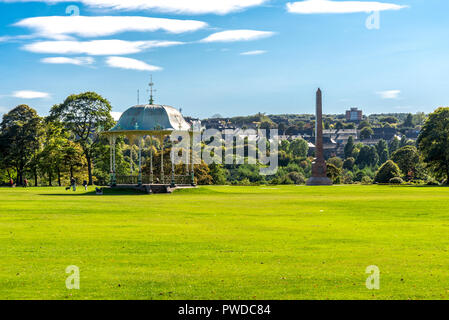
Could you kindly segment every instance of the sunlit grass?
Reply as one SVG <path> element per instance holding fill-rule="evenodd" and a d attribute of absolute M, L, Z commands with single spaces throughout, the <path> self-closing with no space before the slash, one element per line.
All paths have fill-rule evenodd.
<path fill-rule="evenodd" d="M 313 187 L 296 186 L 226 187 L 215 186 L 181 191 L 168 195 L 107 194 L 101 197 L 80 190 L 74 193 L 63 188 L 0 188 L 0 299 L 391 299 L 449 299 L 449 188 L 431 187 L 349 186 Z M 365 268 L 375 264 L 381 269 L 381 289 L 372 291 L 365 288 Z M 81 290 L 67 290 L 65 285 L 67 265 L 78 265 L 81 275 Z"/>

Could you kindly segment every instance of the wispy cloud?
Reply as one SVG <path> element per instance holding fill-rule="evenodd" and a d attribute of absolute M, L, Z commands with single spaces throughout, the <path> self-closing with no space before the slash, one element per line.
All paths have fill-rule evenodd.
<path fill-rule="evenodd" d="M 247 8 L 260 5 L 268 1 L 269 0 L 185 0 L 79 0 L 82 4 L 92 7 L 119 10 L 152 10 L 162 12 L 182 14 L 219 14 L 221 15 L 243 10 Z M 69 0 L 0 0 L 0 2 L 45 2 L 47 3 L 74 2 Z"/>
<path fill-rule="evenodd" d="M 50 94 L 45 92 L 34 91 L 24 90 L 20 90 L 22 91 L 17 91 L 13 92 L 12 96 L 16 98 L 27 99 L 40 99 L 49 98 L 50 96 Z"/>
<path fill-rule="evenodd" d="M 36 42 L 23 46 L 23 49 L 35 53 L 58 54 L 76 54 L 99 55 L 121 55 L 137 53 L 152 48 L 166 47 L 183 44 L 182 42 L 166 41 L 137 41 L 115 40 L 94 40 L 90 41 L 42 41 Z"/>
<path fill-rule="evenodd" d="M 256 50 L 252 51 L 249 51 L 240 53 L 240 55 L 248 56 L 253 55 L 261 55 L 266 53 L 268 51 L 262 50 Z"/>
<path fill-rule="evenodd" d="M 140 60 L 130 58 L 122 57 L 108 57 L 106 60 L 107 65 L 111 67 L 126 69 L 132 70 L 147 71 L 158 71 L 162 70 L 162 68 L 157 66 L 150 65 Z"/>
<path fill-rule="evenodd" d="M 373 11 L 399 10 L 408 6 L 382 2 L 370 1 L 341 1 L 319 0 L 304 0 L 306 1 L 291 2 L 287 3 L 287 11 L 291 13 L 308 14 L 321 14 L 344 13 L 372 12 Z"/>
<path fill-rule="evenodd" d="M 213 42 L 228 42 L 245 41 L 249 41 L 256 40 L 273 36 L 276 33 L 267 31 L 247 30 L 228 30 L 226 31 L 218 32 L 210 35 L 199 42 L 204 42 L 208 43 Z"/>
<path fill-rule="evenodd" d="M 402 92 L 399 90 L 388 90 L 384 91 L 380 91 L 376 93 L 383 99 L 396 99 L 400 96 L 398 95 Z"/>
<path fill-rule="evenodd" d="M 14 26 L 23 27 L 30 29 L 38 36 L 60 40 L 65 40 L 72 39 L 72 35 L 83 37 L 95 37 L 108 36 L 130 31 L 137 32 L 152 32 L 161 30 L 175 34 L 194 31 L 207 27 L 207 23 L 201 21 L 189 20 L 182 20 L 159 18 L 132 16 L 48 16 L 44 17 L 36 17 L 24 19 L 14 24 Z"/>
<path fill-rule="evenodd" d="M 90 65 L 94 63 L 96 61 L 91 57 L 78 57 L 74 58 L 64 57 L 49 57 L 41 59 L 41 62 L 49 64 L 70 64 L 82 66 L 83 65 Z"/>

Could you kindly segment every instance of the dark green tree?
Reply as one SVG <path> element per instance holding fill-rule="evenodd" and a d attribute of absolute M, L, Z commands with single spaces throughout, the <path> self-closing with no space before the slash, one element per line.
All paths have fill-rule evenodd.
<path fill-rule="evenodd" d="M 417 142 L 418 147 L 424 158 L 424 161 L 431 170 L 433 171 L 437 178 L 446 179 L 446 183 L 449 183 L 449 107 L 439 108 L 429 115 L 429 116 L 425 123 L 419 136 Z"/>
<path fill-rule="evenodd" d="M 380 183 L 389 183 L 392 178 L 400 177 L 401 176 L 401 172 L 397 164 L 392 161 L 393 160 L 389 160 L 381 166 L 377 172 L 375 176 L 375 182 Z"/>
<path fill-rule="evenodd" d="M 419 153 L 416 147 L 412 146 L 405 146 L 392 153 L 391 160 L 395 162 L 399 167 L 407 180 L 411 180 L 415 176 L 416 170 L 420 163 L 420 158 Z"/>
<path fill-rule="evenodd" d="M 386 162 L 389 158 L 388 144 L 387 144 L 385 140 L 382 139 L 377 143 L 376 148 L 379 158 L 379 162 L 382 164 Z"/>
<path fill-rule="evenodd" d="M 2 153 L 2 161 L 4 166 L 11 168 L 16 172 L 16 182 L 22 186 L 23 183 L 25 171 L 29 169 L 35 154 L 39 148 L 40 135 L 42 134 L 41 125 L 42 121 L 35 110 L 26 105 L 20 105 L 15 108 L 3 116 L 3 120 L 0 125 L 0 141 Z"/>
<path fill-rule="evenodd" d="M 354 140 L 353 136 L 350 136 L 348 139 L 347 143 L 344 148 L 345 158 L 348 158 L 352 156 L 354 148 Z"/>
<path fill-rule="evenodd" d="M 110 113 L 112 109 L 109 101 L 94 92 L 88 92 L 69 96 L 62 104 L 54 106 L 51 111 L 50 116 L 54 119 L 60 120 L 73 135 L 73 140 L 83 148 L 87 163 L 89 185 L 93 185 L 93 178 L 92 169 L 94 148 L 100 143 L 101 139 L 97 131 L 100 129 L 108 130 L 113 126 L 114 121 Z"/>
<path fill-rule="evenodd" d="M 413 115 L 409 113 L 403 123 L 402 126 L 408 128 L 413 128 L 414 126 L 413 119 Z"/>
<path fill-rule="evenodd" d="M 395 136 L 391 141 L 389 146 L 389 150 L 390 154 L 394 153 L 398 148 L 399 150 L 400 144 L 400 143 L 399 139 Z"/>
<path fill-rule="evenodd" d="M 369 139 L 374 133 L 373 129 L 370 127 L 365 127 L 360 131 L 360 135 L 362 139 Z"/>
<path fill-rule="evenodd" d="M 306 141 L 303 139 L 295 139 L 290 143 L 289 148 L 290 153 L 296 157 L 304 158 L 307 157 L 308 151 L 309 149 L 307 141 Z"/>

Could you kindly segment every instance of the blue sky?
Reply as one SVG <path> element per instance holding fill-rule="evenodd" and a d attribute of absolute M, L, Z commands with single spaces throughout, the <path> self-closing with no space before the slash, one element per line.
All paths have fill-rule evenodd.
<path fill-rule="evenodd" d="M 0 0 L 0 113 L 25 102 L 45 116 L 53 104 L 62 102 L 67 95 L 89 90 L 97 92 L 109 99 L 115 112 L 122 112 L 137 102 L 137 88 L 141 93 L 141 102 L 147 100 L 147 84 L 152 73 L 156 89 L 156 103 L 171 105 L 182 109 L 185 115 L 208 117 L 218 113 L 224 116 L 264 113 L 314 113 L 314 92 L 318 86 L 324 90 L 324 113 L 342 113 L 350 107 L 356 106 L 369 113 L 433 111 L 437 106 L 448 105 L 449 65 L 448 60 L 449 2 L 445 0 L 338 1 L 316 0 L 301 1 L 259 0 L 130 0 L 36 1 Z M 379 10 L 379 28 L 366 28 L 366 20 L 373 14 L 369 10 Z M 66 13 L 67 6 L 78 6 L 80 17 L 70 16 Z"/>

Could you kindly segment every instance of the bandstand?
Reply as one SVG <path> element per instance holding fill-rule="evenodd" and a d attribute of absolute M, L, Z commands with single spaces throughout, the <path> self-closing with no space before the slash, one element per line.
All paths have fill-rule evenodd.
<path fill-rule="evenodd" d="M 164 167 L 164 140 L 175 131 L 187 133 L 192 137 L 193 133 L 193 125 L 189 125 L 178 110 L 170 106 L 150 104 L 144 105 L 137 105 L 128 109 L 123 113 L 115 127 L 103 134 L 109 137 L 110 147 L 110 183 L 111 187 L 130 187 L 139 188 L 151 192 L 170 192 L 173 188 L 191 186 L 195 186 L 194 168 L 192 156 L 192 151 L 193 145 L 189 143 L 189 151 L 188 160 L 185 164 L 185 174 L 176 174 L 174 161 L 173 148 L 171 148 L 171 172 L 165 172 Z M 116 141 L 119 136 L 125 136 L 129 141 L 132 146 L 135 142 L 138 147 L 138 175 L 117 175 L 116 164 Z M 142 161 L 143 139 L 150 137 L 151 144 L 150 149 L 149 174 L 143 174 L 142 169 Z M 160 172 L 155 176 L 153 169 L 153 162 L 155 154 L 153 154 L 153 142 L 156 138 L 159 142 L 160 148 Z"/>

